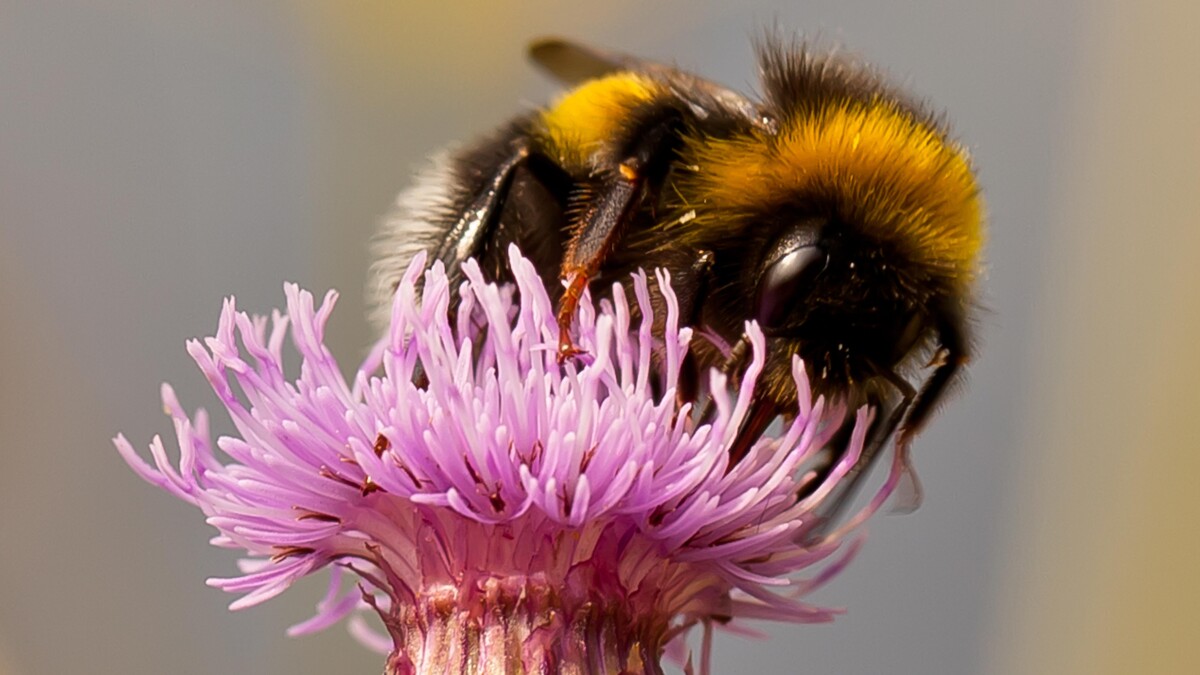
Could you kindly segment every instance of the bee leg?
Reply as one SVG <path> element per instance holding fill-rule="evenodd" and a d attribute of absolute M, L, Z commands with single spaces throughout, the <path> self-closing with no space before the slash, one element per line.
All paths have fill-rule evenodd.
<path fill-rule="evenodd" d="M 704 303 L 711 284 L 711 277 L 715 258 L 712 251 L 702 250 L 691 265 L 689 275 L 685 283 L 680 284 L 678 279 L 672 279 L 672 285 L 677 297 L 682 325 L 696 327 L 701 326 Z M 682 364 L 678 384 L 677 403 L 681 406 L 687 403 L 694 403 L 699 396 L 701 371 L 694 352 L 689 349 Z"/>
<path fill-rule="evenodd" d="M 816 536 L 822 536 L 830 532 L 834 526 L 839 524 L 842 516 L 857 494 L 868 471 L 892 437 L 911 408 L 916 392 L 910 384 L 893 373 L 880 373 L 901 392 L 901 399 L 892 407 L 877 399 L 870 402 L 884 416 L 877 418 L 870 429 L 862 451 L 852 467 L 838 482 L 833 492 L 824 498 L 821 510 L 820 522 L 813 532 Z M 831 443 L 834 452 L 829 461 L 819 468 L 815 479 L 809 482 L 799 498 L 804 499 L 816 492 L 828 479 L 845 453 L 845 448 L 851 439 L 855 422 L 851 414 Z M 897 454 L 898 462 L 903 461 L 907 472 L 907 460 L 902 460 Z"/>
<path fill-rule="evenodd" d="M 880 402 L 876 404 L 881 414 L 886 414 L 883 422 L 874 425 L 858 459 L 843 479 L 840 487 L 841 493 L 834 502 L 835 509 L 839 509 L 852 500 L 866 474 L 888 442 L 892 439 L 905 417 L 911 409 L 917 394 L 912 385 L 894 373 L 888 372 L 883 375 L 901 394 L 901 400 L 890 410 Z M 906 454 L 902 459 L 907 474 L 909 466 Z M 900 452 L 900 445 L 898 441 L 896 452 Z"/>
<path fill-rule="evenodd" d="M 912 466 L 910 455 L 911 442 L 924 428 L 947 394 L 951 392 L 969 358 L 966 348 L 966 338 L 959 329 L 955 328 L 961 322 L 944 322 L 939 328 L 940 348 L 935 356 L 933 373 L 926 379 L 899 427 L 896 443 L 897 461 L 901 463 L 907 484 L 901 486 L 903 490 L 896 511 L 914 511 L 921 503 L 923 494 L 918 477 Z"/>
<path fill-rule="evenodd" d="M 499 165 L 492 177 L 462 210 L 462 215 L 447 232 L 435 254 L 445 265 L 447 270 L 457 271 L 462 263 L 470 257 L 479 257 L 486 243 L 496 230 L 505 202 L 509 195 L 517 169 L 529 159 L 531 153 L 526 142 L 513 143 L 513 153 Z"/>
<path fill-rule="evenodd" d="M 852 499 L 866 472 L 890 438 L 895 434 L 895 453 L 889 481 L 894 481 L 894 491 L 899 492 L 898 502 L 894 510 L 900 512 L 910 512 L 920 505 L 923 495 L 919 479 L 912 465 L 910 453 L 912 441 L 928 422 L 938 405 L 951 389 L 969 359 L 964 335 L 955 327 L 959 322 L 948 321 L 939 326 L 940 346 L 934 358 L 934 371 L 923 383 L 919 391 L 894 373 L 880 373 L 903 394 L 901 400 L 890 413 L 885 424 L 872 432 L 870 440 L 856 464 L 838 487 L 839 493 L 832 497 L 829 508 L 824 510 L 822 522 L 814 531 L 819 535 L 827 534 Z M 840 525 L 833 536 L 852 529 L 881 504 L 874 502 L 848 522 Z"/>
<path fill-rule="evenodd" d="M 754 444 L 780 413 L 778 406 L 766 396 L 755 395 L 734 439 L 729 451 L 730 458 L 727 471 L 731 470 L 746 457 Z M 740 373 L 745 367 L 751 355 L 751 343 L 748 335 L 744 333 L 732 349 L 722 368 L 722 372 L 730 376 Z M 715 403 L 711 397 L 701 417 L 701 422 L 710 422 L 716 413 Z"/>
<path fill-rule="evenodd" d="M 582 352 L 574 344 L 569 331 L 580 298 L 606 258 L 618 243 L 628 224 L 635 216 L 645 194 L 660 183 L 668 170 L 676 146 L 681 114 L 670 108 L 664 108 L 646 121 L 612 172 L 600 179 L 600 184 L 591 190 L 595 195 L 587 201 L 574 227 L 562 264 L 560 276 L 566 285 L 557 316 L 560 331 L 558 358 L 560 363 Z"/>
<path fill-rule="evenodd" d="M 604 194 L 587 214 L 588 218 L 572 237 L 562 265 L 561 276 L 566 285 L 559 307 L 557 318 L 560 331 L 558 357 L 560 363 L 581 353 L 571 339 L 570 328 L 579 302 L 592 277 L 598 272 L 600 265 L 619 239 L 624 222 L 631 214 L 630 206 L 638 186 L 634 181 L 618 180 Z"/>
<path fill-rule="evenodd" d="M 720 369 L 723 374 L 731 377 L 739 373 L 744 368 L 751 353 L 751 345 L 748 334 L 744 333 L 733 346 Z M 715 400 L 710 396 L 700 418 L 699 423 L 711 423 L 717 412 Z"/>
<path fill-rule="evenodd" d="M 433 260 L 441 260 L 454 288 L 462 279 L 461 264 L 471 257 L 479 258 L 489 238 L 494 234 L 517 170 L 530 156 L 528 145 L 524 142 L 513 143 L 512 154 L 497 167 L 492 178 L 462 208 L 462 216 L 449 228 L 434 254 Z M 422 366 L 418 363 L 412 378 L 415 386 L 422 389 L 427 388 L 429 380 Z M 454 323 L 455 306 L 451 306 L 450 321 Z"/>
<path fill-rule="evenodd" d="M 730 457 L 729 469 L 733 468 L 744 459 L 753 445 L 762 435 L 778 415 L 779 411 L 775 404 L 764 397 L 756 396 L 747 414 L 729 451 Z"/>

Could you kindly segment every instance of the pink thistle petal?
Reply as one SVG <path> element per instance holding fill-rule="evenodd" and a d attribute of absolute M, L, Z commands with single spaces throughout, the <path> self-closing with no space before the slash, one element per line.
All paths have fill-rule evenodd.
<path fill-rule="evenodd" d="M 254 318 L 225 301 L 214 336 L 188 342 L 187 349 L 235 425 L 236 435 L 212 441 L 204 411 L 188 416 L 168 385 L 161 398 L 177 434 L 177 460 L 156 437 L 146 462 L 123 435 L 113 440 L 120 455 L 140 477 L 200 509 L 218 533 L 213 544 L 248 552 L 239 576 L 208 583 L 241 596 L 230 608 L 248 607 L 276 596 L 298 579 L 332 565 L 330 585 L 314 617 L 291 628 L 293 636 L 323 629 L 344 619 L 361 641 L 378 650 L 394 651 L 395 624 L 434 592 L 467 599 L 485 591 L 503 599 L 514 582 L 583 601 L 600 592 L 672 640 L 697 623 L 712 627 L 714 618 L 829 621 L 837 612 L 807 605 L 798 599 L 845 567 L 862 541 L 842 542 L 876 511 L 903 475 L 899 460 L 875 497 L 836 532 L 818 539 L 811 534 L 828 499 L 859 457 L 873 411 L 858 410 L 849 449 L 821 484 L 798 500 L 803 468 L 832 439 L 847 412 L 812 397 L 802 363 L 792 360 L 799 398 L 794 417 L 758 440 L 739 464 L 729 467 L 729 450 L 748 411 L 766 361 L 766 338 L 754 323 L 747 324 L 752 360 L 735 387 L 715 371 L 706 378 L 716 413 L 710 424 L 697 423 L 691 405 L 678 406 L 675 395 L 694 331 L 680 325 L 680 310 L 667 273 L 637 274 L 596 308 L 585 293 L 573 329 L 587 357 L 558 366 L 556 309 L 533 265 L 512 248 L 509 254 L 514 286 L 489 285 L 474 260 L 461 266 L 466 282 L 454 290 L 442 266 L 418 255 L 396 288 L 390 329 L 348 380 L 323 340 L 338 295 L 328 292 L 321 302 L 294 284 L 284 286 L 288 313 Z M 281 354 L 289 335 L 301 360 L 298 378 L 288 379 Z M 382 615 L 391 637 L 374 634 L 361 617 L 372 610 Z M 362 587 L 342 591 L 344 574 L 358 577 Z M 667 312 L 654 329 L 655 307 Z"/>

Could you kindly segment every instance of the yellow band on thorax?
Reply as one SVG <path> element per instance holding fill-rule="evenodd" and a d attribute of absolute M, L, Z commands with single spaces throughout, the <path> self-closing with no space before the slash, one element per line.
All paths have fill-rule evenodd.
<path fill-rule="evenodd" d="M 620 73 L 589 81 L 568 92 L 541 114 L 538 125 L 538 134 L 546 152 L 568 170 L 586 168 L 591 157 L 616 135 L 631 108 L 653 99 L 661 90 L 661 86 L 652 79 L 633 73 Z"/>

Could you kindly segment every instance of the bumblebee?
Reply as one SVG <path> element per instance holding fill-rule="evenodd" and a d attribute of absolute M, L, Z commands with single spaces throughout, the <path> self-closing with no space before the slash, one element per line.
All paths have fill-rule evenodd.
<path fill-rule="evenodd" d="M 424 247 L 453 274 L 464 260 L 474 256 L 495 280 L 507 278 L 504 251 L 513 242 L 540 269 L 559 308 L 560 360 L 577 354 L 569 329 L 584 288 L 600 293 L 638 268 L 667 268 L 685 321 L 709 338 L 692 341 L 690 398 L 704 395 L 694 385 L 711 366 L 736 374 L 750 358 L 745 321 L 756 320 L 767 337 L 767 360 L 751 410 L 732 449 L 732 462 L 739 461 L 774 419 L 796 410 L 797 391 L 790 372 L 793 354 L 803 358 L 815 393 L 880 410 L 854 474 L 859 477 L 890 438 L 896 440 L 896 455 L 906 468 L 909 447 L 962 373 L 971 353 L 969 324 L 984 232 L 981 197 L 968 156 L 931 112 L 890 87 L 870 68 L 844 57 L 815 54 L 795 43 L 768 36 L 758 46 L 762 98 L 756 100 L 672 67 L 554 39 L 533 43 L 530 54 L 537 64 L 573 88 L 551 105 L 514 118 L 485 139 L 439 155 L 401 198 L 376 243 L 378 259 L 372 270 L 377 307 L 385 308 L 409 258 Z M 826 468 L 850 436 L 846 428 Z"/>

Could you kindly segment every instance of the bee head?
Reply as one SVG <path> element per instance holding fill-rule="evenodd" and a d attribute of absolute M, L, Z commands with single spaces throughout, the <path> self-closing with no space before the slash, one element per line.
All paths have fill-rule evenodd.
<path fill-rule="evenodd" d="M 860 234 L 862 229 L 829 216 L 805 216 L 781 228 L 775 239 L 766 245 L 760 260 L 746 275 L 753 288 L 753 315 L 767 336 L 781 348 L 772 350 L 787 358 L 795 352 L 816 370 L 812 374 L 840 390 L 890 369 L 910 354 L 935 323 L 929 315 L 929 300 L 940 293 L 898 249 Z"/>

